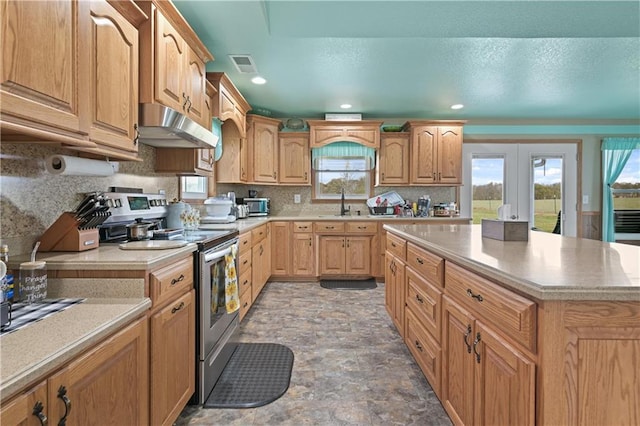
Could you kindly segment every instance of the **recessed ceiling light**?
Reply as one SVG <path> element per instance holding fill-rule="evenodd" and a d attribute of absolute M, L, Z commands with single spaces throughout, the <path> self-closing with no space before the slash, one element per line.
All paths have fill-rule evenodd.
<path fill-rule="evenodd" d="M 352 108 L 352 105 L 350 104 L 345 103 L 345 104 L 340 105 L 340 108 L 344 109 L 348 109 Z"/>
<path fill-rule="evenodd" d="M 257 76 L 255 78 L 254 76 L 251 80 L 252 83 L 259 85 L 265 84 L 267 81 L 263 77 Z"/>
<path fill-rule="evenodd" d="M 451 106 L 452 107 L 450 108 L 455 110 L 464 108 L 464 105 L 462 104 L 455 104 Z"/>

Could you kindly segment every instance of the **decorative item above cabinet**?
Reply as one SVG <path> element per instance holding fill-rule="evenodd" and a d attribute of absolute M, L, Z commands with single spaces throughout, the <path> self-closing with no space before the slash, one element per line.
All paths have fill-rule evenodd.
<path fill-rule="evenodd" d="M 380 127 L 384 121 L 337 121 L 315 120 L 308 120 L 310 131 L 310 148 L 317 148 L 334 142 L 347 141 L 358 143 L 362 145 L 376 149 L 380 147 Z"/>

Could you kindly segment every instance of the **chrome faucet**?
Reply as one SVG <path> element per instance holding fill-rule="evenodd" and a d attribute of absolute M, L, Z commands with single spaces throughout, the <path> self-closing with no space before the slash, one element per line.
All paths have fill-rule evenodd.
<path fill-rule="evenodd" d="M 345 216 L 348 212 L 350 216 L 350 206 L 347 208 L 345 208 L 345 197 L 344 188 L 342 188 L 341 191 L 341 203 L 340 216 Z"/>

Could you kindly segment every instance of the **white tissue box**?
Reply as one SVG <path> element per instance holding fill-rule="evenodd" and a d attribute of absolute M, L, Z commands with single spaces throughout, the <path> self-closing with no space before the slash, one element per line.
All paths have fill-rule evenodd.
<path fill-rule="evenodd" d="M 482 237 L 505 241 L 528 241 L 529 227 L 528 221 L 506 221 L 500 220 L 482 219 L 481 225 L 482 229 Z"/>

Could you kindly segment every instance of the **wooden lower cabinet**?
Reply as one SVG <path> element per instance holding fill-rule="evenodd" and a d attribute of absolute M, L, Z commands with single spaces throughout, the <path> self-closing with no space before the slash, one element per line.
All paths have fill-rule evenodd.
<path fill-rule="evenodd" d="M 463 308 L 445 294 L 444 298 L 443 344 L 442 401 L 454 424 L 499 425 L 535 425 L 535 388 L 536 372 L 535 363 L 528 358 L 485 324 Z"/>
<path fill-rule="evenodd" d="M 291 265 L 290 222 L 279 221 L 270 223 L 272 233 L 271 249 L 272 255 L 272 263 L 271 268 L 272 275 L 281 276 L 286 276 L 291 274 Z"/>
<path fill-rule="evenodd" d="M 7 425 L 32 426 L 40 426 L 48 423 L 47 409 L 48 405 L 46 380 L 21 395 L 13 399 L 7 404 L 4 405 L 0 411 L 0 424 Z"/>
<path fill-rule="evenodd" d="M 256 300 L 271 275 L 271 267 L 272 263 L 271 250 L 271 233 L 269 224 L 266 224 L 252 230 L 252 239 L 254 243 L 252 250 L 252 264 L 251 268 L 252 272 L 252 304 Z"/>
<path fill-rule="evenodd" d="M 401 336 L 405 336 L 405 320 L 404 316 L 405 308 L 405 263 L 400 257 L 394 256 L 391 252 L 387 252 L 385 263 L 385 302 L 386 308 L 391 317 L 393 322 Z"/>
<path fill-rule="evenodd" d="M 371 236 L 319 236 L 319 275 L 353 275 L 364 276 L 371 275 Z"/>
<path fill-rule="evenodd" d="M 150 425 L 171 425 L 175 421 L 195 390 L 195 289 L 191 291 L 169 304 L 150 317 L 151 338 L 150 353 Z"/>
<path fill-rule="evenodd" d="M 143 425 L 148 423 L 149 410 L 148 361 L 148 328 L 146 319 L 141 319 L 95 347 L 87 353 L 76 359 L 47 380 L 48 398 L 48 416 L 51 424 L 65 424 L 58 421 L 64 418 L 66 412 L 66 423 L 70 425 L 93 425 L 106 424 L 121 425 L 132 424 Z"/>
<path fill-rule="evenodd" d="M 311 277 L 315 275 L 315 267 L 314 256 L 315 252 L 312 233 L 293 233 L 291 240 L 292 263 L 291 272 L 292 275 L 298 277 Z"/>

